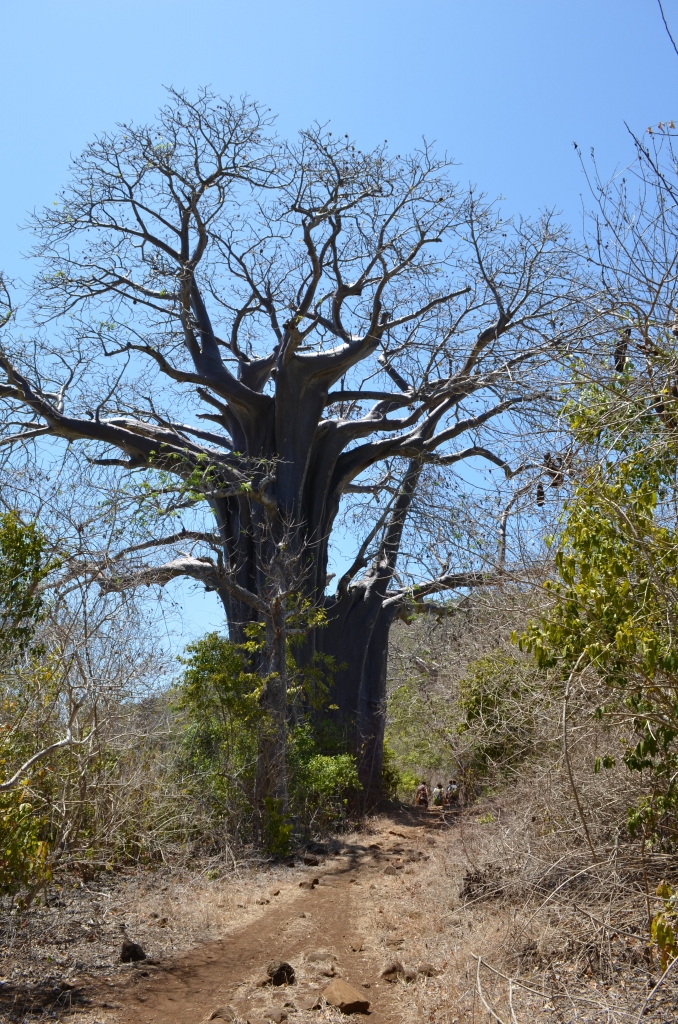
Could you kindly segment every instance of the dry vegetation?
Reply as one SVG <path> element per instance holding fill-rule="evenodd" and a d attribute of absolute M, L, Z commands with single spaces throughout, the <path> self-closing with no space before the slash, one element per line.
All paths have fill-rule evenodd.
<path fill-rule="evenodd" d="M 665 977 L 649 940 L 649 923 L 658 906 L 654 893 L 660 878 L 678 884 L 677 858 L 629 837 L 625 816 L 644 789 L 643 777 L 620 766 L 594 773 L 595 757 L 618 746 L 620 725 L 612 729 L 592 715 L 600 696 L 585 676 L 569 699 L 567 725 L 571 775 L 563 758 L 562 687 L 528 673 L 530 699 L 512 690 L 499 718 L 458 733 L 459 698 L 478 658 L 521 657 L 510 640 L 511 629 L 521 627 L 537 604 L 534 596 L 508 592 L 478 595 L 475 603 L 437 623 L 425 619 L 395 631 L 392 688 L 406 687 L 412 717 L 401 714 L 400 729 L 413 728 L 408 749 L 424 759 L 405 767 L 422 772 L 455 767 L 467 781 L 467 804 L 458 812 L 430 810 L 423 815 L 395 805 L 387 816 L 367 819 L 362 834 L 336 841 L 335 852 L 352 850 L 349 865 L 361 887 L 354 925 L 366 938 L 365 969 L 372 985 L 387 986 L 395 1020 L 451 1024 L 469 1022 L 609 1022 L 670 1021 L 678 1014 L 678 978 Z M 265 929 L 271 916 L 298 896 L 299 867 L 243 860 L 227 852 L 208 860 L 186 847 L 152 868 L 63 871 L 28 913 L 5 904 L 2 923 L 5 952 L 0 1006 L 10 1021 L 34 1021 L 65 1013 L 82 1022 L 116 1021 L 116 1007 L 130 984 L 202 945 L 238 933 L 255 921 Z M 515 729 L 517 716 L 526 726 L 524 749 L 502 761 L 485 759 L 483 777 L 476 749 L 489 724 Z M 152 961 L 141 969 L 118 963 L 122 927 L 145 947 Z M 378 975 L 394 959 L 406 967 L 430 962 L 436 974 L 409 982 L 402 976 L 389 985 Z M 341 1019 L 333 1009 L 300 1010 L 287 1009 L 297 1024 Z M 415 728 L 420 700 L 428 702 L 427 749 Z M 302 982 L 313 980 L 305 950 L 295 961 Z M 319 870 L 329 881 L 339 862 L 329 856 Z M 103 984 L 112 992 L 108 1008 L 99 995 Z M 253 991 L 254 975 L 243 979 L 243 991 Z M 301 941 L 288 921 L 288 941 Z M 99 1004 L 86 1002 L 98 985 Z M 278 902 L 270 896 L 274 885 L 283 891 Z M 320 941 L 328 924 L 318 921 Z"/>
<path fill-rule="evenodd" d="M 440 1021 L 475 1019 L 567 1021 L 637 1021 L 645 998 L 650 996 L 643 1019 L 668 1020 L 677 1007 L 670 976 L 653 992 L 663 972 L 650 942 L 650 921 L 660 907 L 654 895 L 659 880 L 676 881 L 676 857 L 631 839 L 626 828 L 627 812 L 647 789 L 647 779 L 620 766 L 595 773 L 596 758 L 619 751 L 625 723 L 600 721 L 593 712 L 604 700 L 594 678 L 583 676 L 569 695 L 563 740 L 564 681 L 537 675 L 509 638 L 544 604 L 540 593 L 481 594 L 443 622 L 420 622 L 395 632 L 396 659 L 391 691 L 408 695 L 392 722 L 392 743 L 415 774 L 432 780 L 453 771 L 466 780 L 469 803 L 455 830 L 456 837 L 427 885 L 422 885 L 404 931 L 408 951 L 413 958 L 435 947 L 456 981 L 428 985 L 422 992 L 421 1011 Z M 462 703 L 469 676 L 487 657 L 494 666 L 506 658 L 521 667 L 520 686 L 511 684 L 499 703 L 485 702 L 482 716 L 458 731 L 468 704 Z M 491 757 L 478 758 L 478 749 L 491 736 Z M 480 686 L 493 698 L 492 681 L 481 675 Z"/>
<path fill-rule="evenodd" d="M 657 961 L 648 956 L 645 875 L 650 888 L 660 876 L 672 876 L 671 864 L 650 853 L 643 864 L 636 848 L 623 838 L 606 847 L 603 834 L 593 830 L 601 861 L 593 866 L 574 827 L 566 782 L 555 770 L 547 780 L 535 778 L 510 794 L 488 799 L 454 817 L 434 811 L 418 816 L 406 810 L 367 821 L 365 832 L 352 838 L 350 867 L 356 882 L 355 932 L 365 936 L 364 972 L 373 986 L 389 989 L 394 1021 L 445 1024 L 499 1020 L 506 1022 L 613 1022 L 636 1024 L 645 1000 L 650 997 L 643 1019 L 657 1023 L 675 1019 L 678 991 L 670 976 L 653 992 L 661 974 Z M 216 877 L 216 864 L 102 875 L 88 883 L 68 884 L 28 918 L 5 919 L 6 958 L 2 1008 L 9 1021 L 36 1021 L 55 1015 L 83 1023 L 120 1020 L 119 1011 L 130 1002 L 130 989 L 198 945 L 219 955 L 218 940 L 256 924 L 262 935 L 271 930 L 271 914 L 287 914 L 287 941 L 292 944 L 309 921 L 298 921 L 298 881 L 306 869 L 297 867 L 240 865 Z M 285 997 L 290 1018 L 299 1024 L 350 1019 L 329 1008 L 294 1011 L 300 987 L 320 982 L 310 954 L 315 945 L 331 946 L 330 921 L 316 921 L 318 936 L 291 957 L 300 983 Z M 143 943 L 151 960 L 138 966 L 118 964 L 122 924 L 130 936 Z M 396 960 L 406 969 L 430 962 L 436 975 L 386 983 L 379 974 Z M 240 996 L 257 999 L 256 978 L 263 964 L 255 962 L 238 982 Z M 319 868 L 323 884 L 345 865 L 331 856 Z M 585 792 L 591 807 L 605 805 L 606 797 L 602 787 Z M 338 891 L 338 908 L 348 898 Z M 392 864 L 397 873 L 383 873 Z"/>
<path fill-rule="evenodd" d="M 169 957 L 181 955 L 198 945 L 218 939 L 234 924 L 246 924 L 264 913 L 272 878 L 246 863 L 228 866 L 217 860 L 147 870 L 132 866 L 111 871 L 100 871 L 84 880 L 75 873 L 60 873 L 46 895 L 30 912 L 13 913 L 7 906 L 0 920 L 3 954 L 0 996 L 0 1018 L 14 1021 L 33 1020 L 75 1009 L 86 1011 L 89 1000 L 84 995 L 85 990 L 100 981 L 122 982 L 138 966 L 120 964 L 120 947 L 125 932 L 141 943 L 149 958 L 148 968 Z"/>

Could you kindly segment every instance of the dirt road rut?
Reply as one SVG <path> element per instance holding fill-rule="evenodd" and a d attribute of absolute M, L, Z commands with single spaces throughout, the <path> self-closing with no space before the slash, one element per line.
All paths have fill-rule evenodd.
<path fill-rule="evenodd" d="M 373 1024 L 411 1024 L 404 1016 L 396 986 L 380 977 L 385 964 L 385 951 L 374 935 L 373 920 L 391 887 L 401 881 L 404 868 L 411 876 L 429 855 L 421 828 L 401 828 L 400 832 L 388 829 L 344 846 L 340 854 L 322 859 L 319 865 L 296 869 L 289 883 L 270 888 L 270 904 L 259 919 L 178 959 L 158 964 L 139 963 L 124 978 L 102 983 L 93 998 L 103 1021 L 118 1024 L 201 1024 L 220 1006 L 232 1006 L 242 1021 L 261 1022 L 287 1017 L 296 1024 L 335 1019 L 369 1021 Z M 311 1007 L 334 976 L 341 977 L 370 1000 L 369 1016 L 341 1017 L 339 1011 L 318 1012 Z M 295 967 L 296 984 L 278 987 L 262 984 L 269 961 L 283 958 Z"/>

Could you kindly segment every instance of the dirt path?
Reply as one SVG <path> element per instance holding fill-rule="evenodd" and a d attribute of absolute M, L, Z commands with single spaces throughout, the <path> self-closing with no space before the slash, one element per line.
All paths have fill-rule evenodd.
<path fill-rule="evenodd" d="M 408 1024 L 413 1019 L 403 1013 L 397 986 L 381 978 L 385 957 L 384 941 L 375 934 L 375 923 L 391 890 L 426 868 L 434 841 L 427 834 L 431 827 L 441 828 L 437 818 L 388 821 L 368 836 L 360 835 L 337 856 L 321 857 L 319 865 L 295 869 L 289 882 L 269 891 L 270 904 L 258 920 L 236 929 L 223 938 L 166 963 L 136 965 L 122 978 L 108 980 L 89 993 L 102 1021 L 119 1024 L 200 1024 L 219 1006 L 230 1005 L 243 1021 L 263 1022 L 286 1013 L 296 1024 L 342 1018 L 338 1011 L 319 1012 L 311 1008 L 334 974 L 344 979 L 370 999 L 370 1016 L 354 1018 L 381 1024 Z M 277 958 L 290 962 L 296 971 L 297 983 L 279 988 L 262 984 L 268 962 Z M 394 938 L 393 956 L 401 940 Z M 320 881 L 311 887 L 314 877 Z"/>

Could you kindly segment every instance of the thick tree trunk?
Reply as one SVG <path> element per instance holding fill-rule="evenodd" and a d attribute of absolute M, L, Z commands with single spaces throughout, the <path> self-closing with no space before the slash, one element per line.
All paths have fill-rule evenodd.
<path fill-rule="evenodd" d="M 359 774 L 366 804 L 374 801 L 380 795 L 385 721 L 389 631 L 394 617 L 394 606 L 384 606 L 383 597 L 374 591 L 358 588 L 328 607 L 328 626 L 317 632 L 316 641 L 319 651 L 333 657 L 338 667 L 333 680 L 331 702 L 339 707 L 334 716 L 358 757 Z"/>

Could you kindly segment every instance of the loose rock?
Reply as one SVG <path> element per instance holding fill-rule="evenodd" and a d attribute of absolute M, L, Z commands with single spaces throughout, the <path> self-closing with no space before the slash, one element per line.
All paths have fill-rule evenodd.
<path fill-rule="evenodd" d="M 384 869 L 383 874 L 386 875 L 396 875 L 397 873 L 396 869 L 393 865 L 389 865 Z"/>
<path fill-rule="evenodd" d="M 121 963 L 129 963 L 142 961 L 146 959 L 146 954 L 142 947 L 137 943 L 132 941 L 124 937 L 121 949 L 120 958 Z"/>
<path fill-rule="evenodd" d="M 308 866 L 319 866 L 319 858 L 313 854 L 309 853 L 306 853 L 303 858 L 304 864 Z"/>
<path fill-rule="evenodd" d="M 328 1004 L 341 1010 L 344 1014 L 361 1013 L 369 1012 L 370 1002 L 363 995 L 343 980 L 336 979 L 321 993 Z"/>
<path fill-rule="evenodd" d="M 236 1020 L 238 1015 L 235 1009 L 229 1005 L 217 1007 L 208 1018 L 209 1021 L 214 1020 L 224 1020 L 228 1022 L 232 1022 Z"/>
<path fill-rule="evenodd" d="M 293 968 L 288 962 L 277 960 L 269 963 L 267 970 L 267 974 L 271 984 L 278 986 L 285 984 L 293 984 L 295 980 L 295 973 Z"/>
<path fill-rule="evenodd" d="M 313 879 L 305 881 L 299 882 L 299 888 L 311 890 L 319 884 L 319 878 L 313 878 Z"/>
<path fill-rule="evenodd" d="M 307 993 L 296 996 L 294 1002 L 297 1009 L 301 1011 L 305 1011 L 317 1009 L 320 1007 L 320 998 L 317 992 L 315 993 Z"/>

